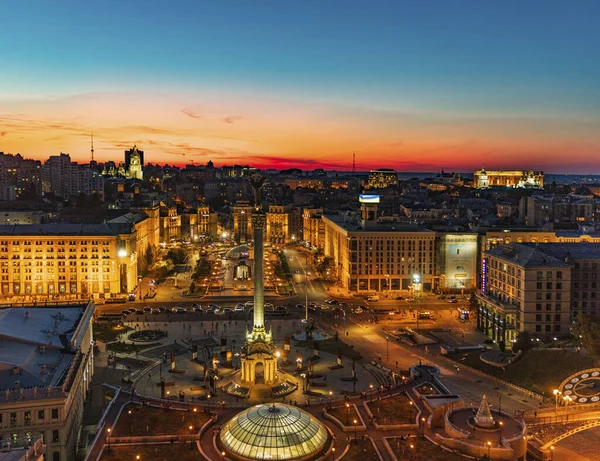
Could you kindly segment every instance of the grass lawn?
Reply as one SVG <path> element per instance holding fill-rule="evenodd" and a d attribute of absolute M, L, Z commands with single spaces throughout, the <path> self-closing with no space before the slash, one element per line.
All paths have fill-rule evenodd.
<path fill-rule="evenodd" d="M 406 394 L 401 394 L 396 396 L 380 400 L 375 399 L 367 403 L 372 413 L 377 419 L 377 424 L 386 424 L 390 425 L 399 424 L 416 424 L 416 418 L 418 410 Z"/>
<path fill-rule="evenodd" d="M 209 413 L 203 413 L 199 406 L 197 413 L 157 408 L 132 404 L 125 406 L 113 430 L 113 436 L 143 436 L 166 435 L 190 435 L 189 425 L 195 426 L 199 429 L 209 418 Z"/>
<path fill-rule="evenodd" d="M 351 404 L 348 410 L 345 406 L 341 407 L 335 407 L 329 410 L 328 409 L 328 413 L 338 419 L 343 425 L 354 426 L 353 421 L 357 420 L 359 425 L 362 423 L 355 409 L 354 405 Z"/>
<path fill-rule="evenodd" d="M 106 343 L 115 340 L 119 334 L 125 333 L 132 328 L 115 325 L 98 324 L 94 324 L 93 331 L 94 339 L 96 339 Z"/>
<path fill-rule="evenodd" d="M 349 449 L 342 459 L 345 461 L 358 461 L 375 460 L 379 460 L 377 453 L 374 448 L 373 443 L 369 440 L 363 440 L 359 434 L 358 443 L 355 443 L 353 433 L 352 435 L 352 441 Z M 335 457 L 338 458 L 338 450 L 341 454 L 342 448 L 336 448 L 336 453 Z"/>
<path fill-rule="evenodd" d="M 478 352 L 455 354 L 450 358 L 492 375 L 546 396 L 551 396 L 552 392 L 565 378 L 574 373 L 595 366 L 592 358 L 572 352 L 561 350 L 547 350 L 541 349 L 528 351 L 519 360 L 503 369 L 489 365 L 481 361 Z"/>
<path fill-rule="evenodd" d="M 173 460 L 182 461 L 197 461 L 202 458 L 195 442 L 191 448 L 189 443 L 160 444 L 150 445 L 111 446 L 110 452 L 104 451 L 101 458 L 102 461 L 138 461 L 169 461 Z"/>
<path fill-rule="evenodd" d="M 412 437 L 404 441 L 399 438 L 388 438 L 386 439 L 396 456 L 398 460 L 405 460 L 412 459 L 415 461 L 463 461 L 466 459 L 458 454 L 443 450 L 443 449 L 427 440 L 422 440 L 416 437 Z M 413 452 L 413 458 L 411 458 L 411 449 Z M 412 449 L 409 447 L 413 445 Z"/>
<path fill-rule="evenodd" d="M 139 345 L 128 343 L 118 343 L 114 342 L 107 345 L 107 348 L 109 351 L 123 353 L 132 353 L 160 345 L 160 343 L 155 343 Z"/>

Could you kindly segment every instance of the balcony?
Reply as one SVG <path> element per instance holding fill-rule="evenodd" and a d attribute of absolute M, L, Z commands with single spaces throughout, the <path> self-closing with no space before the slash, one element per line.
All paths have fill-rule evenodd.
<path fill-rule="evenodd" d="M 479 292 L 476 294 L 476 298 L 480 301 L 484 303 L 492 306 L 500 312 L 505 314 L 509 313 L 513 313 L 517 312 L 518 308 L 516 305 L 507 303 L 492 295 Z"/>

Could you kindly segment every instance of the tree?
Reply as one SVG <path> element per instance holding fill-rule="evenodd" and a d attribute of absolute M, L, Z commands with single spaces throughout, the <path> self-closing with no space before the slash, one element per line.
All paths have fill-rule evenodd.
<path fill-rule="evenodd" d="M 146 252 L 144 256 L 145 256 L 146 267 L 149 268 L 154 264 L 155 256 L 155 251 L 153 246 L 152 245 L 148 245 Z"/>
<path fill-rule="evenodd" d="M 196 286 L 194 282 L 192 281 L 189 287 L 189 292 L 193 294 L 195 292 Z"/>
<path fill-rule="evenodd" d="M 168 250 L 166 257 L 169 260 L 175 265 L 184 264 L 184 263 L 186 259 L 186 253 L 183 249 L 179 248 L 173 248 Z"/>
<path fill-rule="evenodd" d="M 597 360 L 600 359 L 600 319 L 590 314 L 579 314 L 577 318 L 577 323 L 574 328 L 575 334 L 580 336 L 582 345 L 587 351 L 587 352 Z"/>
<path fill-rule="evenodd" d="M 525 352 L 531 349 L 531 338 L 529 332 L 525 331 L 519 333 L 516 340 L 513 344 L 512 348 L 515 353 L 520 351 Z"/>

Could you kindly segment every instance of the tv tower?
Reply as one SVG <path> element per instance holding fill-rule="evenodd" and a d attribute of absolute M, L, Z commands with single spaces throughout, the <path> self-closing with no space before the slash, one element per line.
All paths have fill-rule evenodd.
<path fill-rule="evenodd" d="M 94 162 L 94 149 L 93 132 L 91 135 L 91 162 Z"/>

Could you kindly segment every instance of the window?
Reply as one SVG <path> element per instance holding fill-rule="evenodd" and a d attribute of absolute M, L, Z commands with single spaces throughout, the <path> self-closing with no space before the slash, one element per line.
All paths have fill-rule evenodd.
<path fill-rule="evenodd" d="M 52 442 L 59 442 L 60 440 L 60 434 L 59 430 L 53 430 L 52 433 Z"/>
<path fill-rule="evenodd" d="M 536 332 L 541 332 L 542 330 L 541 325 L 536 325 Z"/>
<path fill-rule="evenodd" d="M 53 453 L 52 461 L 60 461 L 60 453 L 56 451 L 54 452 Z"/>
<path fill-rule="evenodd" d="M 561 330 L 561 325 L 555 325 L 555 332 L 560 332 Z"/>
<path fill-rule="evenodd" d="M 537 282 L 536 287 L 539 290 L 541 290 L 543 285 L 542 286 L 542 282 Z"/>
<path fill-rule="evenodd" d="M 43 410 L 38 410 L 38 420 L 44 420 L 45 418 L 45 411 Z"/>
<path fill-rule="evenodd" d="M 25 411 L 24 414 L 24 421 L 26 425 L 30 425 L 31 423 L 31 411 Z"/>
<path fill-rule="evenodd" d="M 555 314 L 555 321 L 560 322 L 561 318 L 561 314 Z"/>
<path fill-rule="evenodd" d="M 51 413 L 52 419 L 58 419 L 59 417 L 59 412 L 57 408 L 53 408 L 55 409 L 52 409 L 52 415 Z"/>
<path fill-rule="evenodd" d="M 537 305 L 536 303 L 536 311 L 541 311 L 542 309 L 542 305 L 538 303 Z"/>
<path fill-rule="evenodd" d="M 562 279 L 562 271 L 557 271 L 556 274 L 556 278 L 558 279 Z"/>
<path fill-rule="evenodd" d="M 540 314 L 536 314 L 536 321 L 539 322 L 542 320 L 542 315 Z"/>
<path fill-rule="evenodd" d="M 562 289 L 562 284 L 561 282 L 557 282 L 556 285 L 556 289 L 558 290 Z"/>
<path fill-rule="evenodd" d="M 10 415 L 10 423 L 12 424 L 16 424 L 17 420 L 17 413 L 15 412 L 11 412 Z"/>

